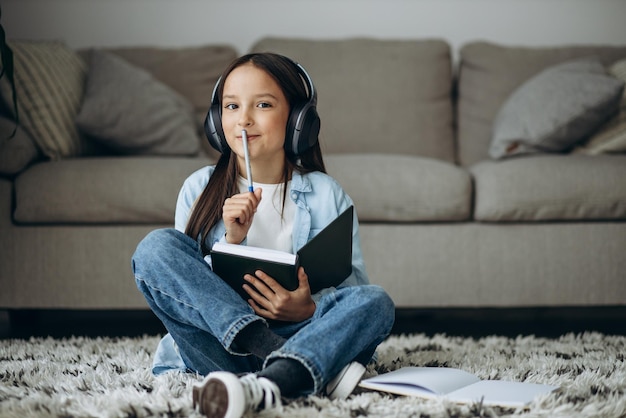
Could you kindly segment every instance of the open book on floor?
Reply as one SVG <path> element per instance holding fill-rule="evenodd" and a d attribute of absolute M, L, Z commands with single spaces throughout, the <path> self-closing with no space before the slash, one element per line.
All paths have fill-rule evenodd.
<path fill-rule="evenodd" d="M 400 369 L 361 381 L 359 387 L 401 395 L 431 398 L 444 397 L 454 402 L 463 403 L 482 403 L 489 406 L 522 407 L 530 402 L 537 396 L 548 393 L 558 388 L 549 385 L 497 380 L 481 380 L 476 376 L 461 369 L 437 367 L 405 367 Z"/>
<path fill-rule="evenodd" d="M 308 276 L 311 292 L 315 293 L 324 288 L 337 286 L 345 280 L 352 272 L 352 233 L 354 207 L 350 206 L 306 244 L 295 254 L 256 247 L 218 242 L 211 248 L 212 270 L 225 281 L 245 299 L 250 298 L 242 287 L 245 282 L 243 278 L 244 274 L 254 274 L 255 270 L 260 270 L 271 276 L 285 288 L 289 290 L 295 290 L 298 286 L 297 270 L 299 266 L 303 266 Z"/>

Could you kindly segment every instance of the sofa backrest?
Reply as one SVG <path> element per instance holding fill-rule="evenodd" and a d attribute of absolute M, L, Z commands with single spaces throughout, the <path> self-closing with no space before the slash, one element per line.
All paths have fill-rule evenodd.
<path fill-rule="evenodd" d="M 387 153 L 425 156 L 453 162 L 455 158 L 453 124 L 451 53 L 449 45 L 444 40 L 380 40 L 361 38 L 337 40 L 266 38 L 253 45 L 252 52 L 270 51 L 288 56 L 303 65 L 312 78 L 318 92 L 318 109 L 321 119 L 320 142 L 324 153 Z"/>
<path fill-rule="evenodd" d="M 501 106 L 515 89 L 527 80 L 547 67 L 573 59 L 587 57 L 595 57 L 607 66 L 620 59 L 626 57 L 626 46 L 584 46 L 542 47 L 518 47 L 504 46 L 486 42 L 472 42 L 463 46 L 460 51 L 460 57 L 458 87 L 457 117 L 458 131 L 457 136 L 458 160 L 461 165 L 466 166 L 488 158 L 488 151 L 491 140 L 492 124 Z"/>

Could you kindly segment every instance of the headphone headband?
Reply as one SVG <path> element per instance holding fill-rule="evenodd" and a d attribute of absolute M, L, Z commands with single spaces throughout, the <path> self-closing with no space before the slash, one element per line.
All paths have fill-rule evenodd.
<path fill-rule="evenodd" d="M 294 65 L 299 75 L 305 82 L 308 95 L 306 102 L 294 104 L 290 112 L 286 128 L 285 147 L 286 152 L 295 155 L 299 155 L 317 143 L 320 126 L 320 120 L 316 109 L 317 99 L 317 93 L 311 78 L 303 66 L 287 57 L 280 56 Z M 220 99 L 217 94 L 223 77 L 219 77 L 213 89 L 210 108 L 205 119 L 205 133 L 211 146 L 222 153 L 229 149 L 222 126 Z"/>
<path fill-rule="evenodd" d="M 302 76 L 306 83 L 309 97 L 308 101 L 314 105 L 318 104 L 317 103 L 317 92 L 314 85 L 312 80 L 308 73 L 301 64 L 297 63 L 299 62 L 292 61 L 297 68 L 300 75 Z"/>

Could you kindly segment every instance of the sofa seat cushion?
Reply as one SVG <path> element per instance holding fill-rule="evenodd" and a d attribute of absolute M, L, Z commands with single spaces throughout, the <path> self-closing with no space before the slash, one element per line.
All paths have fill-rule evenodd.
<path fill-rule="evenodd" d="M 471 177 L 468 172 L 450 163 L 430 158 L 387 154 L 332 154 L 324 157 L 328 173 L 336 179 L 355 202 L 360 221 L 407 222 L 417 221 L 436 222 L 469 220 L 471 213 L 472 187 Z"/>
<path fill-rule="evenodd" d="M 625 219 L 626 213 L 626 156 L 620 155 L 585 156 L 581 155 L 521 157 L 504 161 L 484 161 L 469 168 L 475 179 L 475 205 L 474 216 L 476 220 L 497 222 L 542 221 L 605 220 Z"/>
<path fill-rule="evenodd" d="M 175 207 L 178 193 L 185 179 L 194 171 L 211 163 L 208 159 L 202 158 L 164 157 L 129 157 L 125 158 L 94 158 L 72 159 L 40 163 L 32 166 L 17 177 L 15 183 L 15 194 L 16 204 L 14 212 L 14 221 L 23 224 L 159 224 L 173 224 Z"/>

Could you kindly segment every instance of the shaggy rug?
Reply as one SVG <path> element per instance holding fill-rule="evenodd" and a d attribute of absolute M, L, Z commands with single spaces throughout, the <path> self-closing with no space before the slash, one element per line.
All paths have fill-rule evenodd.
<path fill-rule="evenodd" d="M 286 405 L 281 412 L 262 412 L 261 417 L 491 417 L 498 416 L 541 417 L 626 417 L 626 336 L 606 336 L 598 333 L 566 334 L 556 339 L 537 338 L 532 336 L 512 338 L 490 337 L 475 339 L 442 335 L 428 336 L 422 334 L 390 336 L 379 348 L 379 362 L 368 367 L 366 377 L 406 366 L 444 366 L 461 368 L 482 378 L 544 383 L 561 387 L 557 391 L 539 397 L 525 408 L 506 409 L 475 404 L 455 404 L 443 399 L 429 400 L 391 395 L 359 389 L 347 400 L 336 401 L 314 396 L 296 400 Z M 191 385 L 202 378 L 196 375 L 175 373 L 154 377 L 150 372 L 151 356 L 159 338 L 154 335 L 141 338 L 89 338 L 10 340 L 0 340 L 0 417 L 193 417 L 199 415 L 192 409 Z"/>

